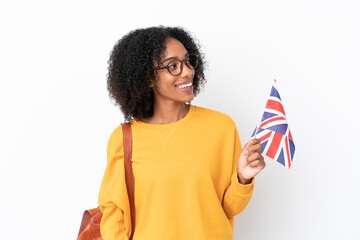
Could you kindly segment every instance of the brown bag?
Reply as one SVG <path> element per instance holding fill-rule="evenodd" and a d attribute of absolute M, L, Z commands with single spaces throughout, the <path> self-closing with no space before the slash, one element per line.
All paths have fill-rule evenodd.
<path fill-rule="evenodd" d="M 133 174 L 131 161 L 132 151 L 132 141 L 131 128 L 130 123 L 122 123 L 123 134 L 123 138 L 125 165 L 125 170 L 126 184 L 129 198 L 131 218 L 132 230 L 130 240 L 132 240 L 134 231 L 135 221 L 134 195 L 134 178 Z M 100 229 L 100 225 L 102 214 L 98 206 L 97 208 L 86 210 L 83 215 L 81 224 L 77 240 L 102 240 Z"/>

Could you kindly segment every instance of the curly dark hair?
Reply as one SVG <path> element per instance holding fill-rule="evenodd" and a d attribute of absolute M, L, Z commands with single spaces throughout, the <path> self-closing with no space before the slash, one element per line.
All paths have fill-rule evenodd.
<path fill-rule="evenodd" d="M 153 70 L 154 62 L 160 63 L 165 54 L 166 48 L 166 39 L 170 38 L 174 38 L 181 42 L 189 54 L 193 53 L 198 55 L 198 63 L 195 69 L 195 73 L 193 81 L 193 91 L 195 97 L 200 91 L 200 87 L 206 83 L 204 72 L 205 64 L 204 56 L 200 51 L 200 46 L 195 40 L 187 31 L 180 27 L 169 27 L 160 26 L 141 29 L 137 29 L 130 32 L 119 40 L 115 45 L 110 55 L 107 78 L 107 87 L 110 98 L 114 100 L 116 105 L 119 105 L 125 117 L 125 121 L 129 121 L 133 118 L 140 119 L 152 117 L 154 109 L 154 94 L 150 86 L 151 80 L 155 79 L 156 71 Z"/>

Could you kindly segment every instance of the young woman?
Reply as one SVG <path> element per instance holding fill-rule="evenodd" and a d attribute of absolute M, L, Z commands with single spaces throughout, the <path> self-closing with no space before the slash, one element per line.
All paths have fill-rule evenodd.
<path fill-rule="evenodd" d="M 130 212 L 125 180 L 122 127 L 118 126 L 109 137 L 107 165 L 99 195 L 99 206 L 103 214 L 101 225 L 101 233 L 104 240 L 127 240 L 133 230 L 133 240 L 233 240 L 234 217 L 244 209 L 249 201 L 253 192 L 254 178 L 265 166 L 260 143 L 257 139 L 250 140 L 242 150 L 236 125 L 230 117 L 222 113 L 190 104 L 205 82 L 203 56 L 193 38 L 183 28 L 173 28 L 160 26 L 132 31 L 118 41 L 113 50 L 109 61 L 108 86 L 109 94 L 121 108 L 126 120 L 131 123 L 133 141 L 132 162 L 135 181 L 135 230 L 131 229 Z"/>

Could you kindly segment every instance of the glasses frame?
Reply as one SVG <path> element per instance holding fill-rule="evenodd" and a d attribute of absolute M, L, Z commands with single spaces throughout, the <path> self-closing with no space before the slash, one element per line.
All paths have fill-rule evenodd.
<path fill-rule="evenodd" d="M 190 67 L 186 61 L 185 63 L 186 65 L 189 69 L 194 70 L 198 64 L 198 55 L 193 53 L 188 55 L 182 60 L 176 59 L 174 60 L 180 61 L 180 72 L 177 74 L 172 74 L 169 68 L 171 67 L 168 65 L 161 67 L 160 65 L 154 68 L 154 70 L 165 69 L 165 67 L 172 76 L 177 76 L 181 74 L 183 70 L 184 61 L 189 60 L 190 60 L 191 56 L 195 56 L 196 58 L 196 62 L 195 66 L 192 66 L 190 62 Z"/>

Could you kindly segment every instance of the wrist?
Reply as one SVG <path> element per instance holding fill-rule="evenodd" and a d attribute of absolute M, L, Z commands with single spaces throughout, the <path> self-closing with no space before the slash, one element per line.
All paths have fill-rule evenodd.
<path fill-rule="evenodd" d="M 239 183 L 245 185 L 250 184 L 252 180 L 252 177 L 251 179 L 247 179 L 243 177 L 242 176 L 239 172 L 237 172 L 237 176 L 238 180 Z"/>

